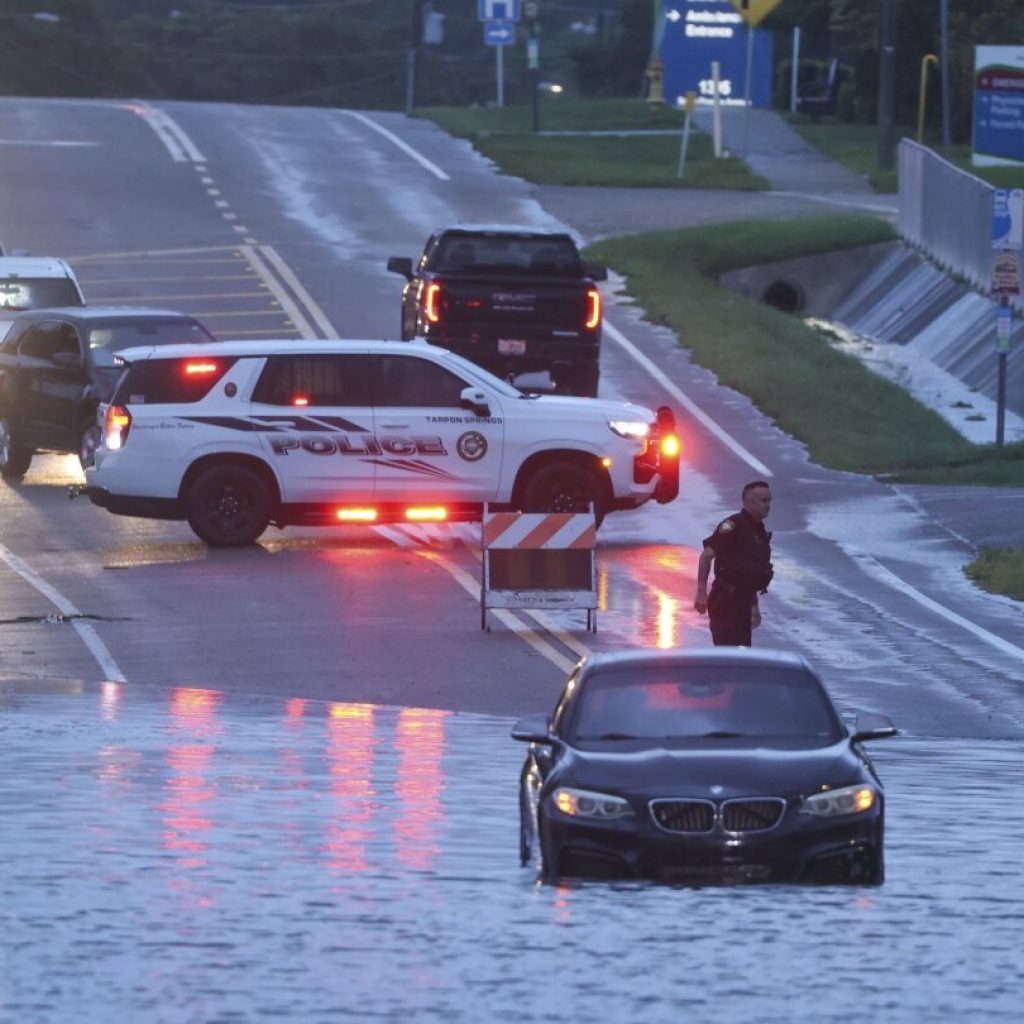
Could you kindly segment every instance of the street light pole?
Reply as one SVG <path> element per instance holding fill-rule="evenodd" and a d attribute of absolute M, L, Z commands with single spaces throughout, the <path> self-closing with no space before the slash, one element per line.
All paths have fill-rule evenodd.
<path fill-rule="evenodd" d="M 895 93 L 894 70 L 895 42 L 895 0 L 882 0 L 878 122 L 878 168 L 884 170 L 892 169 L 894 161 L 894 101 Z"/>
<path fill-rule="evenodd" d="M 422 0 L 414 0 L 412 7 L 411 45 L 407 53 L 407 67 L 406 96 L 405 113 L 410 116 L 416 104 L 418 52 L 421 40 L 423 19 Z"/>
<path fill-rule="evenodd" d="M 949 30 L 948 19 L 948 0 L 940 0 L 940 64 L 941 86 L 942 124 L 942 144 L 944 153 L 948 158 L 951 144 L 950 133 L 950 92 L 948 34 Z"/>

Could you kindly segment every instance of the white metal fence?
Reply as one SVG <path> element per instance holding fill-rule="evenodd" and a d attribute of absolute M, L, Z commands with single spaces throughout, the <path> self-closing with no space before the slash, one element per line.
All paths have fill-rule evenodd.
<path fill-rule="evenodd" d="M 899 230 L 904 239 L 951 273 L 961 276 L 984 293 L 989 292 L 992 267 L 991 238 L 994 188 L 980 179 L 954 166 L 930 150 L 908 139 L 902 139 L 899 149 Z M 1021 299 L 1013 298 L 1012 303 L 1020 309 Z"/>

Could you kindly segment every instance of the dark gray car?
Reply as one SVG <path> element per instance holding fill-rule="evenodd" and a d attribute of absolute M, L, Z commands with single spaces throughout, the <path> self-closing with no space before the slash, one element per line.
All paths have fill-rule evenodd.
<path fill-rule="evenodd" d="M 203 344 L 215 339 L 197 319 L 173 310 L 139 307 L 87 307 L 44 309 L 23 312 L 17 317 L 0 346 L 0 474 L 6 478 L 24 475 L 36 451 L 76 452 L 83 466 L 90 465 L 100 435 L 96 420 L 97 407 L 108 400 L 122 370 L 114 358 L 117 352 L 130 347 L 194 342 Z"/>

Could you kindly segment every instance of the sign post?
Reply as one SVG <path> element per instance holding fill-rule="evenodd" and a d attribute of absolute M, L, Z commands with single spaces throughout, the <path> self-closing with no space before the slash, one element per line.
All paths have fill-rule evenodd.
<path fill-rule="evenodd" d="M 1001 447 L 1004 442 L 1007 366 L 1012 328 L 1012 312 L 1008 297 L 1021 295 L 1020 277 L 1021 250 L 1024 245 L 1024 190 L 1017 189 L 1012 191 L 996 189 L 993 194 L 993 210 L 991 226 L 992 251 L 991 294 L 1000 300 L 997 308 L 995 348 L 998 362 L 996 444 Z"/>
<path fill-rule="evenodd" d="M 730 0 L 731 4 L 741 15 L 747 26 L 747 48 L 744 105 L 745 105 L 742 155 L 744 160 L 747 156 L 749 128 L 749 114 L 753 76 L 754 52 L 754 31 L 758 24 L 776 7 L 780 4 L 782 0 Z"/>
<path fill-rule="evenodd" d="M 496 99 L 498 107 L 504 107 L 504 86 L 503 59 L 504 47 L 513 43 L 516 36 L 515 23 L 520 19 L 521 7 L 520 0 L 478 0 L 478 19 L 484 23 L 484 43 L 496 47 Z"/>
<path fill-rule="evenodd" d="M 684 124 L 677 173 L 677 178 L 682 179 L 684 172 L 685 163 L 691 126 L 691 116 L 695 110 L 696 102 L 696 93 L 693 91 L 687 91 L 685 99 L 685 109 Z"/>

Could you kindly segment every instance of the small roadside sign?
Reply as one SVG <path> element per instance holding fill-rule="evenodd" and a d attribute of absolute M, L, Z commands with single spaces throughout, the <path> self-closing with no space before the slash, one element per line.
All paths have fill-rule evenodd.
<path fill-rule="evenodd" d="M 993 207 L 991 245 L 993 250 L 1010 249 L 1021 249 L 1024 244 L 1024 190 L 1018 189 L 1011 190 L 995 189 L 993 195 Z"/>
<path fill-rule="evenodd" d="M 519 22 L 521 15 L 521 0 L 478 0 L 478 20 L 486 22 L 491 21 L 508 21 Z"/>
<path fill-rule="evenodd" d="M 1020 296 L 1020 253 L 1014 250 L 1004 249 L 993 253 L 991 280 L 991 294 L 995 296 Z"/>
<path fill-rule="evenodd" d="M 996 325 L 996 351 L 1002 353 L 1009 351 L 1012 328 L 1013 315 L 1011 307 L 1007 305 L 998 307 Z"/>
<path fill-rule="evenodd" d="M 484 44 L 499 46 L 511 45 L 515 40 L 516 32 L 514 23 L 507 21 L 485 21 L 484 26 Z"/>

